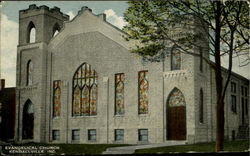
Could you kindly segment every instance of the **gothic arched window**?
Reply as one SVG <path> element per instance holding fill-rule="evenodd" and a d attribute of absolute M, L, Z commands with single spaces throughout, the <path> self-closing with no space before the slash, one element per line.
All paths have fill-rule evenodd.
<path fill-rule="evenodd" d="M 173 49 L 171 53 L 171 70 L 180 70 L 181 66 L 181 53 L 178 49 L 174 48 Z"/>
<path fill-rule="evenodd" d="M 139 114 L 147 114 L 148 112 L 148 90 L 149 86 L 148 79 L 147 75 L 148 71 L 140 71 L 138 76 L 139 76 L 138 87 L 139 91 L 138 89 L 139 95 L 139 111 L 138 109 Z"/>
<path fill-rule="evenodd" d="M 61 104 L 61 81 L 59 80 L 57 80 L 53 82 L 53 117 L 57 117 L 60 116 Z"/>
<path fill-rule="evenodd" d="M 202 103 L 204 103 L 203 99 L 204 101 L 203 97 L 204 99 L 203 90 L 201 87 L 200 92 L 200 103 L 199 101 L 200 105 L 199 110 L 200 108 L 199 113 L 199 122 L 202 123 L 204 122 L 203 116 L 203 112 L 204 104 Z"/>
<path fill-rule="evenodd" d="M 169 96 L 168 103 L 168 104 L 170 107 L 181 106 L 185 106 L 185 100 L 184 96 L 180 90 L 176 88 L 174 88 L 171 92 Z"/>
<path fill-rule="evenodd" d="M 60 27 L 58 23 L 56 23 L 53 28 L 53 37 L 57 35 L 59 33 L 60 29 Z"/>
<path fill-rule="evenodd" d="M 124 73 L 119 73 L 121 74 L 115 74 L 115 115 L 120 115 L 124 114 L 124 80 L 125 78 Z"/>
<path fill-rule="evenodd" d="M 28 32 L 27 35 L 27 43 L 32 43 L 36 42 L 36 29 L 34 24 L 32 23 L 34 22 L 30 22 L 28 26 L 27 31 Z"/>
<path fill-rule="evenodd" d="M 29 85 L 27 86 L 32 85 L 33 79 L 33 64 L 30 59 L 27 64 L 27 83 L 25 84 Z"/>
<path fill-rule="evenodd" d="M 97 101 L 97 75 L 96 71 L 91 68 L 91 66 L 86 63 L 83 63 L 77 70 L 74 75 L 73 80 L 73 92 L 72 115 L 75 116 L 85 116 L 96 115 L 97 113 L 96 109 Z"/>

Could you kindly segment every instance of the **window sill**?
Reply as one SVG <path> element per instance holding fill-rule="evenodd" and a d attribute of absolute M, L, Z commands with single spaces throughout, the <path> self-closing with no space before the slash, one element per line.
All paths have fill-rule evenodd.
<path fill-rule="evenodd" d="M 144 117 L 148 116 L 148 112 L 147 114 L 138 114 L 139 117 Z"/>
<path fill-rule="evenodd" d="M 118 114 L 120 115 L 114 115 L 114 117 L 124 117 L 126 115 L 122 115 Z"/>
<path fill-rule="evenodd" d="M 88 142 L 92 143 L 96 143 L 96 140 L 88 140 Z"/>
<path fill-rule="evenodd" d="M 231 111 L 231 114 L 236 115 L 237 115 L 237 112 L 235 112 Z"/>
<path fill-rule="evenodd" d="M 124 144 L 124 140 L 116 140 L 118 141 L 114 140 L 113 143 L 116 144 Z"/>
<path fill-rule="evenodd" d="M 71 140 L 71 143 L 74 144 L 79 144 L 80 142 L 80 140 Z"/>
<path fill-rule="evenodd" d="M 94 115 L 92 116 L 71 116 L 72 119 L 76 119 L 79 118 L 77 119 L 84 118 L 96 118 L 98 116 Z"/>
<path fill-rule="evenodd" d="M 199 125 L 205 125 L 205 122 L 199 122 Z"/>

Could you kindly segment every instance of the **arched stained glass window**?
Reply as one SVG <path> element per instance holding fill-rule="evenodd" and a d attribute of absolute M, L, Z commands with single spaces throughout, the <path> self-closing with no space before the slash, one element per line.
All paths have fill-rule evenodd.
<path fill-rule="evenodd" d="M 176 88 L 174 88 L 170 94 L 169 97 L 168 101 L 169 107 L 184 106 L 185 106 L 185 100 L 184 96 L 180 90 Z"/>
<path fill-rule="evenodd" d="M 199 110 L 200 108 L 199 115 L 199 122 L 201 123 L 205 122 L 203 120 L 203 106 L 204 108 L 203 101 L 203 95 L 204 97 L 203 93 L 203 89 L 201 87 L 200 92 L 200 105 Z"/>
<path fill-rule="evenodd" d="M 96 115 L 97 113 L 97 87 L 97 75 L 96 71 L 91 68 L 91 66 L 86 63 L 83 63 L 77 70 L 74 75 L 73 80 L 73 96 L 72 115 L 75 116 L 83 116 Z"/>
<path fill-rule="evenodd" d="M 171 70 L 180 70 L 181 66 L 181 53 L 178 49 L 174 48 L 173 49 L 171 53 Z"/>
<path fill-rule="evenodd" d="M 147 75 L 148 71 L 140 71 L 139 74 L 139 114 L 147 114 L 148 112 L 148 90 L 149 86 L 148 79 Z"/>
<path fill-rule="evenodd" d="M 53 83 L 53 117 L 57 117 L 60 116 L 61 104 L 61 81 L 59 80 L 55 80 Z"/>
<path fill-rule="evenodd" d="M 120 115 L 124 114 L 124 80 L 125 78 L 124 73 L 118 73 L 120 74 L 115 74 L 115 115 Z"/>
<path fill-rule="evenodd" d="M 29 60 L 27 64 L 27 83 L 25 84 L 29 85 L 27 86 L 32 85 L 33 79 L 33 64 L 31 60 Z"/>
<path fill-rule="evenodd" d="M 75 89 L 74 87 L 73 98 L 73 115 L 80 115 L 80 102 L 81 104 L 80 99 L 80 92 L 81 92 L 79 87 L 78 85 Z"/>

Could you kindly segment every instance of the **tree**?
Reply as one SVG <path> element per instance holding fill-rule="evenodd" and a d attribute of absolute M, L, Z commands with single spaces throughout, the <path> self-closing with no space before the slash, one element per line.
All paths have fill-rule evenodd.
<path fill-rule="evenodd" d="M 159 0 L 151 0 L 135 1 L 128 1 L 129 6 L 124 15 L 124 17 L 128 24 L 124 29 L 128 34 L 127 40 L 135 40 L 139 42 L 131 52 L 140 54 L 146 59 L 150 61 L 160 61 L 165 58 L 165 54 L 168 53 L 168 46 L 176 46 L 184 53 L 200 57 L 208 63 L 215 71 L 216 90 L 217 96 L 216 119 L 216 151 L 223 151 L 224 129 L 224 100 L 227 88 L 230 81 L 233 61 L 232 62 L 234 56 L 244 56 L 242 63 L 247 66 L 250 62 L 249 55 L 249 7 L 247 1 L 215 1 L 211 0 L 207 1 L 197 0 L 173 0 L 169 1 Z M 222 86 L 221 56 L 228 55 L 229 57 L 229 63 L 226 81 L 226 85 Z M 210 53 L 216 61 L 213 63 L 203 55 L 194 52 L 194 48 L 199 48 L 206 52 L 210 51 Z M 197 26 L 201 28 L 194 32 L 192 30 Z"/>

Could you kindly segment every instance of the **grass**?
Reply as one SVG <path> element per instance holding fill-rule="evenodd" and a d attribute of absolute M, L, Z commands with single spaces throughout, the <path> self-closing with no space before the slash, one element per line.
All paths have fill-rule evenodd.
<path fill-rule="evenodd" d="M 59 144 L 57 145 L 61 148 L 57 151 L 57 154 L 61 154 L 64 153 L 68 155 L 79 154 L 100 154 L 106 150 L 106 149 L 110 147 L 114 147 L 125 146 L 124 144 Z"/>
<path fill-rule="evenodd" d="M 215 152 L 215 143 L 213 142 L 211 143 L 203 143 L 188 145 L 182 145 L 165 147 L 153 148 L 136 150 L 135 153 L 136 154 L 145 154 L 162 153 L 175 153 L 173 152 L 186 153 L 191 151 L 198 152 Z M 224 151 L 235 152 L 241 152 L 245 151 L 249 149 L 249 141 L 247 140 L 243 140 L 245 141 L 225 141 L 224 144 Z"/>

